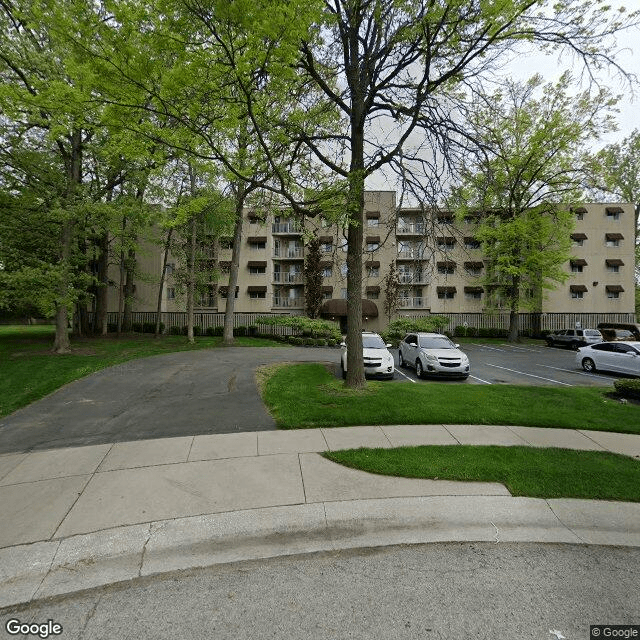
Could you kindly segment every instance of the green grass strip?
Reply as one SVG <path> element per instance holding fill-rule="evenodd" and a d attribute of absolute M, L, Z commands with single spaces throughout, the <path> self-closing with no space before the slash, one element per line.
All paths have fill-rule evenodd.
<path fill-rule="evenodd" d="M 495 482 L 504 484 L 512 495 L 541 498 L 573 498 L 636 502 L 640 502 L 640 462 L 629 457 L 607 452 L 584 451 L 549 448 L 447 445 L 449 446 L 434 446 L 403 447 L 392 449 L 357 449 L 323 453 L 326 458 L 352 468 L 383 475 L 404 477 L 462 481 Z"/>
<path fill-rule="evenodd" d="M 185 336 L 162 336 L 156 339 L 151 335 L 125 335 L 118 337 L 71 339 L 72 353 L 64 355 L 56 355 L 51 352 L 55 332 L 51 326 L 0 326 L 0 416 L 4 416 L 45 396 L 68 383 L 105 368 L 134 359 L 175 352 L 207 349 L 219 347 L 222 341 L 221 337 L 197 336 L 195 344 L 191 345 Z M 247 337 L 237 337 L 236 346 L 286 346 L 281 343 L 269 340 Z"/>
<path fill-rule="evenodd" d="M 263 388 L 263 397 L 278 426 L 285 429 L 366 425 L 422 424 L 462 424 L 513 425 L 640 433 L 640 406 L 629 403 L 624 405 L 606 396 L 608 389 L 589 387 L 559 388 L 555 387 L 502 385 L 475 385 L 445 382 L 423 382 L 419 384 L 368 381 L 365 389 L 360 391 L 348 390 L 342 381 L 320 364 L 296 364 L 274 370 Z"/>

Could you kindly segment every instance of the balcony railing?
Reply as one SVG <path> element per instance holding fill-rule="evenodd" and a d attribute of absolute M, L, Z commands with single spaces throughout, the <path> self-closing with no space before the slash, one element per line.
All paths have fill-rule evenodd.
<path fill-rule="evenodd" d="M 425 252 L 417 249 L 409 249 L 405 250 L 398 251 L 398 259 L 411 259 L 422 260 L 427 259 L 425 256 Z"/>
<path fill-rule="evenodd" d="M 409 297 L 407 298 L 399 298 L 398 303 L 398 308 L 424 308 L 426 300 L 424 297 Z"/>
<path fill-rule="evenodd" d="M 273 282 L 280 283 L 292 283 L 299 284 L 304 283 L 304 277 L 302 273 L 275 272 L 273 274 Z"/>
<path fill-rule="evenodd" d="M 277 297 L 273 299 L 273 307 L 298 308 L 304 308 L 304 297 L 294 298 L 287 298 L 289 297 L 279 298 Z"/>
<path fill-rule="evenodd" d="M 303 247 L 289 248 L 283 248 L 275 246 L 274 249 L 274 257 L 279 258 L 303 259 Z"/>
<path fill-rule="evenodd" d="M 398 224 L 397 231 L 398 234 L 415 234 L 424 235 L 425 231 L 425 223 L 405 223 L 403 224 Z"/>
<path fill-rule="evenodd" d="M 290 222 L 288 223 L 276 223 L 272 224 L 272 233 L 286 233 L 284 234 L 293 233 L 301 233 L 302 229 L 301 225 L 297 223 Z"/>
<path fill-rule="evenodd" d="M 400 273 L 398 276 L 398 280 L 400 284 L 427 284 L 430 282 L 430 278 L 428 275 L 421 273 Z"/>

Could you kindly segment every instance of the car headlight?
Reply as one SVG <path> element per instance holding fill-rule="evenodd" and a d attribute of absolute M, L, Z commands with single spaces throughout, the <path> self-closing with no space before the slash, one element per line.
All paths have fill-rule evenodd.
<path fill-rule="evenodd" d="M 425 356 L 427 361 L 435 363 L 439 362 L 438 361 L 436 356 L 432 354 L 423 352 L 423 353 Z"/>

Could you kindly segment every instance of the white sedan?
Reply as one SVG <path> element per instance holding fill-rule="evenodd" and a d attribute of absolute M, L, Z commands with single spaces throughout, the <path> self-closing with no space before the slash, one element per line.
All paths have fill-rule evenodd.
<path fill-rule="evenodd" d="M 380 335 L 372 332 L 362 332 L 363 356 L 365 376 L 387 379 L 393 379 L 395 374 L 395 363 L 393 355 L 387 349 L 392 346 L 384 342 Z M 340 344 L 342 348 L 341 361 L 341 371 L 343 379 L 346 378 L 347 368 L 347 352 L 346 345 L 344 342 Z"/>
<path fill-rule="evenodd" d="M 640 342 L 634 341 L 617 341 L 615 342 L 604 342 L 580 348 L 576 355 L 576 363 L 588 372 L 599 370 L 621 373 L 640 377 Z"/>

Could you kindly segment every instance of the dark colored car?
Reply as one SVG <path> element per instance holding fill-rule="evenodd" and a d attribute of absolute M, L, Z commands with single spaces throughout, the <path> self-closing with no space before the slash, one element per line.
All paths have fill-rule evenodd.
<path fill-rule="evenodd" d="M 564 346 L 576 350 L 584 346 L 601 342 L 603 341 L 603 336 L 599 330 L 593 329 L 566 329 L 551 333 L 545 339 L 548 346 Z"/>

